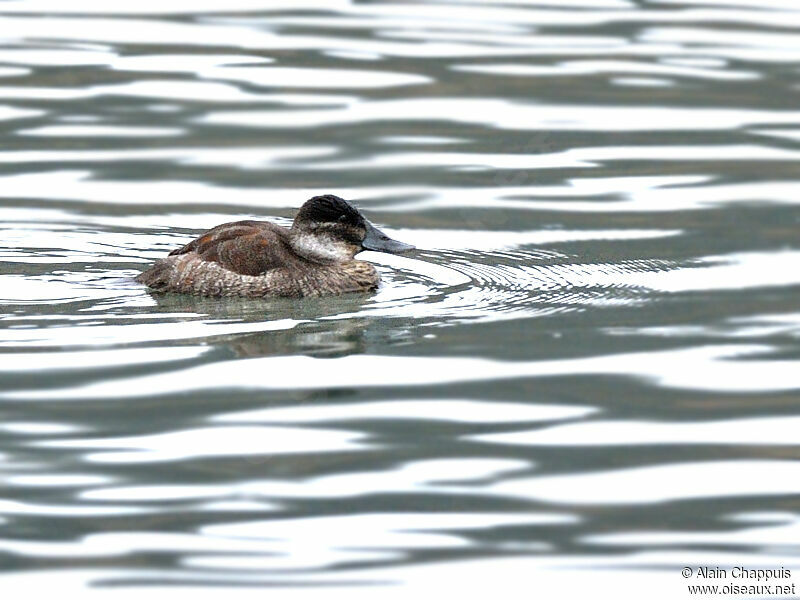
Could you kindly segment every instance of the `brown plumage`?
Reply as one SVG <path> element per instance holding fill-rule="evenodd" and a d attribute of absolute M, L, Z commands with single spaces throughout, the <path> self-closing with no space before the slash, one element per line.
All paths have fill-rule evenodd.
<path fill-rule="evenodd" d="M 380 279 L 377 270 L 369 263 L 353 259 L 355 254 L 365 249 L 396 253 L 414 248 L 391 239 L 374 227 L 350 204 L 335 195 L 316 196 L 304 204 L 290 229 L 266 222 L 248 220 L 223 224 L 209 230 L 196 239 L 159 260 L 135 279 L 157 292 L 174 292 L 208 296 L 270 297 L 275 296 L 301 297 L 331 295 L 376 289 Z"/>

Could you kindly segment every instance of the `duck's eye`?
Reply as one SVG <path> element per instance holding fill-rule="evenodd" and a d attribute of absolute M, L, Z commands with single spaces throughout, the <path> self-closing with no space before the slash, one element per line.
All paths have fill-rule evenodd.
<path fill-rule="evenodd" d="M 343 223 L 347 221 L 348 219 L 347 215 L 343 215 L 345 214 L 338 216 L 337 222 Z"/>

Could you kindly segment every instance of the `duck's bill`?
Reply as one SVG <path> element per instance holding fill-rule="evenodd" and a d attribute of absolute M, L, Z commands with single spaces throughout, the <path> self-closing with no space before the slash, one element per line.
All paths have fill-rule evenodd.
<path fill-rule="evenodd" d="M 380 230 L 372 225 L 371 223 L 367 222 L 367 234 L 362 243 L 364 249 L 395 254 L 409 251 L 415 249 L 415 246 L 398 241 L 390 238 Z"/>

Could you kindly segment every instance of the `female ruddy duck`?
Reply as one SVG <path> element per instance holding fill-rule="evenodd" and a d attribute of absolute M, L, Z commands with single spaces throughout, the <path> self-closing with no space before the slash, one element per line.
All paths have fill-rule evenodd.
<path fill-rule="evenodd" d="M 391 239 L 375 227 L 350 203 L 333 194 L 313 197 L 302 206 L 289 229 L 267 222 L 245 220 L 219 225 L 155 263 L 152 267 L 137 276 L 136 280 L 159 292 L 174 292 L 208 296 L 269 297 L 298 297 L 331 295 L 372 290 L 377 287 L 380 277 L 373 264 L 353 259 L 355 255 L 365 249 L 391 253 L 407 252 L 415 247 Z"/>

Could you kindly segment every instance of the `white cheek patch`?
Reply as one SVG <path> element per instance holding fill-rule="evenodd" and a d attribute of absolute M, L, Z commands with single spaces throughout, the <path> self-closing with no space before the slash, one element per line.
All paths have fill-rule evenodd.
<path fill-rule="evenodd" d="M 353 257 L 353 253 L 351 247 L 347 244 L 325 235 L 306 233 L 294 236 L 291 243 L 297 252 L 305 256 L 318 258 L 328 260 L 347 260 Z"/>

